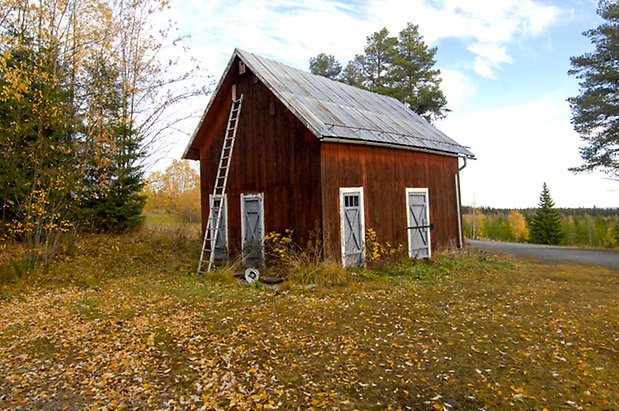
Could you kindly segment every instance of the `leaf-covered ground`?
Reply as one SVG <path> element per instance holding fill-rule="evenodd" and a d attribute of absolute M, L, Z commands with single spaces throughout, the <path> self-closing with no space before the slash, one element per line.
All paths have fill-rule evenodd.
<path fill-rule="evenodd" d="M 500 260 L 483 255 L 449 257 L 457 269 L 446 270 L 447 262 L 424 265 L 426 271 L 436 268 L 437 275 L 368 280 L 335 289 L 287 287 L 280 291 L 234 283 L 226 284 L 187 274 L 193 265 L 194 245 L 153 240 L 152 236 L 100 237 L 79 243 L 51 272 L 32 279 L 33 286 L 5 286 L 0 303 L 0 409 L 75 409 L 96 408 L 119 409 L 435 409 L 619 409 L 619 274 L 603 268 Z"/>

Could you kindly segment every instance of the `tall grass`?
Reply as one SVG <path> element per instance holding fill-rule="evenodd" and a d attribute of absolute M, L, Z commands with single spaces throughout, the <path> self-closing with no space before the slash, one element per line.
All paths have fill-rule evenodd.
<path fill-rule="evenodd" d="M 180 287 L 190 288 L 199 283 L 209 282 L 213 286 L 228 286 L 242 283 L 237 280 L 244 269 L 239 258 L 219 266 L 204 276 L 195 276 L 201 244 L 200 224 L 187 223 L 182 220 L 147 216 L 144 225 L 133 232 L 122 234 L 73 235 L 65 238 L 56 262 L 46 270 L 42 269 L 27 270 L 20 257 L 22 252 L 20 243 L 4 244 L 0 260 L 0 293 L 16 293 L 37 287 L 52 287 L 75 286 L 96 289 L 114 284 L 126 279 L 135 279 L 132 283 L 154 284 L 161 280 L 175 279 Z M 324 251 L 318 242 L 312 242 L 304 250 L 291 243 L 282 254 L 279 250 L 276 256 L 267 252 L 268 267 L 264 272 L 280 276 L 288 288 L 314 286 L 322 288 L 347 287 L 362 283 L 407 283 L 423 281 L 433 281 L 439 277 L 459 272 L 476 271 L 480 273 L 510 268 L 504 262 L 486 254 L 467 251 L 447 251 L 436 253 L 432 259 L 420 261 L 390 257 L 382 260 L 369 262 L 367 267 L 344 268 L 334 257 L 325 257 Z"/>
<path fill-rule="evenodd" d="M 286 258 L 282 264 L 285 269 L 285 276 L 288 281 L 293 284 L 306 285 L 315 285 L 321 287 L 326 287 L 345 286 L 350 284 L 353 280 L 352 272 L 343 267 L 340 263 L 332 259 L 324 259 L 306 252 L 299 252 Z"/>
<path fill-rule="evenodd" d="M 323 287 L 345 286 L 351 283 L 353 279 L 352 273 L 333 258 L 325 257 L 324 249 L 317 230 L 310 234 L 310 238 L 303 249 L 292 241 L 292 230 L 286 230 L 284 234 L 275 232 L 269 233 L 265 236 L 265 251 L 267 263 L 270 270 L 284 278 L 291 285 L 300 285 L 305 286 L 312 285 Z"/>
<path fill-rule="evenodd" d="M 14 292 L 40 286 L 52 286 L 73 285 L 96 288 L 102 284 L 122 278 L 142 276 L 146 279 L 157 275 L 186 274 L 195 272 L 195 266 L 200 248 L 200 225 L 177 222 L 156 225 L 148 221 L 139 228 L 129 233 L 119 234 L 74 234 L 66 236 L 60 246 L 56 261 L 49 267 L 31 267 L 26 270 L 22 262 L 23 244 L 16 242 L 2 244 L 4 248 L 0 260 L 0 292 Z"/>

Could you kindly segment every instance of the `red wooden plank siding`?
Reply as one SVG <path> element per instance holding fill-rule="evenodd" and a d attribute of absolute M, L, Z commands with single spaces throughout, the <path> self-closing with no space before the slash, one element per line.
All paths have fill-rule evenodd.
<path fill-rule="evenodd" d="M 406 249 L 408 243 L 406 225 L 406 188 L 428 188 L 430 201 L 430 221 L 436 225 L 431 234 L 433 249 L 456 245 L 458 234 L 456 195 L 454 175 L 458 169 L 458 158 L 427 153 L 371 146 L 336 143 L 323 143 L 321 147 L 322 195 L 323 224 L 326 241 L 332 242 L 328 250 L 335 251 L 334 257 L 339 258 L 340 250 L 339 187 L 364 187 L 365 226 L 376 230 L 380 242 L 402 243 Z"/>
<path fill-rule="evenodd" d="M 208 217 L 208 198 L 212 190 L 231 103 L 231 87 L 236 84 L 237 96 L 243 94 L 244 98 L 227 188 L 228 208 L 228 232 L 231 251 L 238 252 L 241 242 L 240 194 L 264 193 L 265 232 L 294 229 L 294 240 L 303 246 L 314 229 L 321 230 L 327 254 L 340 258 L 339 188 L 363 186 L 364 190 L 366 228 L 375 228 L 380 242 L 402 243 L 407 248 L 406 188 L 428 188 L 430 203 L 430 221 L 436 225 L 431 234 L 433 249 L 456 245 L 458 237 L 457 201 L 454 176 L 458 169 L 458 159 L 449 156 L 383 147 L 338 143 L 321 143 L 248 68 L 246 74 L 238 75 L 238 58 L 227 75 L 213 105 L 196 136 L 200 149 L 203 231 Z"/>
<path fill-rule="evenodd" d="M 229 244 L 232 251 L 238 251 L 241 241 L 240 193 L 264 193 L 264 212 L 265 232 L 275 231 L 282 232 L 288 228 L 294 229 L 294 240 L 304 245 L 310 232 L 316 228 L 320 229 L 321 216 L 320 157 L 319 141 L 282 104 L 249 70 L 244 75 L 238 75 L 238 64 L 234 64 L 231 73 L 237 88 L 237 96 L 243 93 L 244 97 L 227 187 Z M 202 222 L 204 231 L 208 214 L 208 198 L 212 190 L 230 106 L 231 95 L 228 91 L 228 102 L 218 107 L 208 128 L 200 132 L 208 134 L 200 148 L 201 158 Z"/>

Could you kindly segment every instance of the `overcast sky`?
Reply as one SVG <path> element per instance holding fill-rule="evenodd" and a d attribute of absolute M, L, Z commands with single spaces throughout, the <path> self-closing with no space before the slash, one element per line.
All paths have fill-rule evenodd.
<path fill-rule="evenodd" d="M 442 85 L 452 112 L 436 126 L 458 142 L 471 148 L 479 160 L 469 162 L 462 174 L 462 200 L 465 205 L 504 207 L 533 207 L 537 205 L 543 182 L 547 183 L 557 207 L 619 207 L 619 182 L 611 181 L 600 174 L 574 175 L 566 169 L 580 164 L 578 149 L 581 141 L 570 125 L 570 110 L 566 98 L 578 95 L 578 81 L 567 74 L 570 57 L 592 50 L 592 45 L 581 33 L 600 24 L 601 20 L 595 13 L 597 2 L 590 0 L 365 0 L 339 1 L 317 0 L 206 0 L 190 2 L 175 0 L 170 17 L 178 21 L 181 32 L 192 37 L 186 42 L 192 53 L 218 82 L 235 47 L 308 71 L 308 59 L 321 52 L 333 54 L 343 65 L 363 50 L 368 35 L 385 27 L 395 36 L 409 21 L 418 25 L 427 44 L 438 47 L 437 66 L 441 71 Z M 171 155 L 179 157 L 188 141 L 188 136 L 179 139 Z"/>

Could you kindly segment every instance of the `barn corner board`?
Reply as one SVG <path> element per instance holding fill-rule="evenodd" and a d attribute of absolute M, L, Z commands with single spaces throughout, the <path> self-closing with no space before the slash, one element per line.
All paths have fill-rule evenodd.
<path fill-rule="evenodd" d="M 395 99 L 377 94 L 305 72 L 236 48 L 184 153 L 183 158 L 200 161 L 203 231 L 207 226 L 210 203 L 209 196 L 213 191 L 229 113 L 233 102 L 242 94 L 244 101 L 239 120 L 234 154 L 230 162 L 226 193 L 225 233 L 226 253 L 245 255 L 249 265 L 259 265 L 264 255 L 262 237 L 269 232 L 293 229 L 295 241 L 302 246 L 312 239 L 322 242 L 325 253 L 348 265 L 363 264 L 366 229 L 373 228 L 379 241 L 402 244 L 412 258 L 428 257 L 436 247 L 462 245 L 459 187 L 459 158 L 474 159 L 472 151 L 456 142 Z"/>

